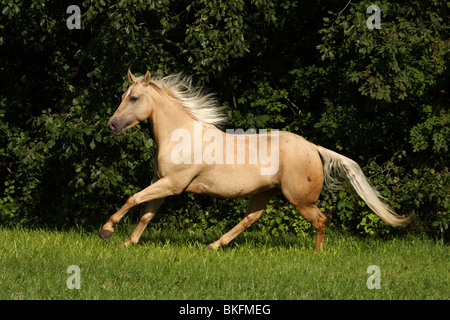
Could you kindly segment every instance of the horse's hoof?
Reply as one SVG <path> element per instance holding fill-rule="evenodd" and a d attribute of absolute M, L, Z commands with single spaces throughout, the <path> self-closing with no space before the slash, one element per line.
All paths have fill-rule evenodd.
<path fill-rule="evenodd" d="M 219 247 L 215 247 L 211 244 L 209 244 L 203 248 L 205 249 L 203 250 L 212 251 L 216 251 L 220 248 Z"/>
<path fill-rule="evenodd" d="M 124 242 L 121 246 L 126 248 L 129 247 L 133 246 L 133 245 L 137 243 L 134 243 L 128 239 L 128 240 Z"/>
<path fill-rule="evenodd" d="M 113 231 L 105 230 L 104 231 L 103 229 L 99 231 L 99 234 L 100 238 L 104 238 L 103 239 L 108 237 L 112 235 L 113 233 Z"/>

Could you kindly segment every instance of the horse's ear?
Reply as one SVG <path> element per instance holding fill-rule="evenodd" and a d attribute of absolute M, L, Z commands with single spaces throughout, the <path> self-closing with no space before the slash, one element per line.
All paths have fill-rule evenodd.
<path fill-rule="evenodd" d="M 128 70 L 128 78 L 129 80 L 132 84 L 136 82 L 136 78 L 131 72 L 129 68 Z"/>
<path fill-rule="evenodd" d="M 144 85 L 148 85 L 150 83 L 151 79 L 151 75 L 149 71 L 147 69 L 147 71 L 144 77 L 143 81 Z"/>

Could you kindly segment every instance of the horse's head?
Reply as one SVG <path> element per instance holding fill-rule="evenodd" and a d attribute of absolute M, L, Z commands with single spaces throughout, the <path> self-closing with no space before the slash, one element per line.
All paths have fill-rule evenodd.
<path fill-rule="evenodd" d="M 117 135 L 121 134 L 125 130 L 150 117 L 151 113 L 152 98 L 149 91 L 151 87 L 150 84 L 151 76 L 149 71 L 142 77 L 136 78 L 128 69 L 128 77 L 131 84 L 127 91 L 122 96 L 122 102 L 108 122 L 108 126 L 113 133 Z"/>

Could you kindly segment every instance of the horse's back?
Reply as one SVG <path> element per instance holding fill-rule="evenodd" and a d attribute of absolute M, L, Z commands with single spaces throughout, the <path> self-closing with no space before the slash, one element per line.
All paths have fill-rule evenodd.
<path fill-rule="evenodd" d="M 202 168 L 186 189 L 189 192 L 205 194 L 228 198 L 242 197 L 262 192 L 270 189 L 279 188 L 285 192 L 291 192 L 307 195 L 308 200 L 318 198 L 322 187 L 323 179 L 323 172 L 321 160 L 315 145 L 309 142 L 302 137 L 289 132 L 278 131 L 276 139 L 271 132 L 259 136 L 267 145 L 261 150 L 261 143 L 258 144 L 258 163 L 228 163 L 207 165 Z"/>

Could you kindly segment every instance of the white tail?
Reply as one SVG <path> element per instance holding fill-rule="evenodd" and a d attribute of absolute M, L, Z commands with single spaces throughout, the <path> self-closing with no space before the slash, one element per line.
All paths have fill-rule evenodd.
<path fill-rule="evenodd" d="M 358 194 L 375 213 L 386 223 L 392 226 L 405 226 L 409 221 L 411 217 L 402 217 L 395 213 L 393 209 L 392 209 L 380 200 L 381 197 L 375 189 L 369 183 L 359 165 L 354 161 L 342 155 L 322 147 L 318 146 L 318 150 L 324 162 L 324 181 L 328 188 L 332 190 L 338 189 L 339 179 L 344 173 L 347 178 Z"/>

